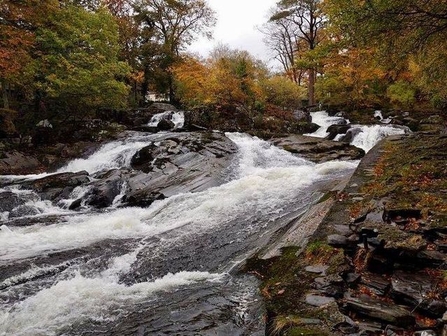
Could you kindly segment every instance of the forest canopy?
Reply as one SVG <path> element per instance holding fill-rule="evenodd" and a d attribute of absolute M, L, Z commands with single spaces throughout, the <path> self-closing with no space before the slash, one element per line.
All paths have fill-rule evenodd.
<path fill-rule="evenodd" d="M 205 0 L 3 0 L 0 5 L 0 67 L 1 105 L 6 110 L 22 111 L 37 120 L 54 116 L 89 116 L 99 109 L 117 109 L 148 105 L 148 92 L 160 93 L 173 103 L 187 108 L 215 104 L 231 104 L 261 112 L 270 106 L 286 109 L 296 109 L 306 104 L 312 106 L 319 104 L 342 106 L 355 109 L 375 106 L 402 109 L 417 108 L 444 108 L 447 104 L 447 5 L 445 1 L 423 0 L 280 0 L 271 8 L 270 17 L 261 29 L 272 57 L 280 65 L 274 71 L 245 51 L 219 46 L 207 57 L 187 54 L 187 46 L 200 36 L 210 37 L 216 21 L 216 15 Z"/>

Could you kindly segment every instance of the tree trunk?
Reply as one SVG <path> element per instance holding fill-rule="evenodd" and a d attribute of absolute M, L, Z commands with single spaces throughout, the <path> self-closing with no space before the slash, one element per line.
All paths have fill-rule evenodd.
<path fill-rule="evenodd" d="M 8 84 L 6 80 L 4 79 L 1 80 L 2 92 L 3 106 L 5 109 L 9 109 L 10 107 L 9 103 L 8 90 Z"/>
<path fill-rule="evenodd" d="M 308 72 L 308 90 L 309 106 L 311 106 L 315 105 L 315 69 L 311 68 Z"/>

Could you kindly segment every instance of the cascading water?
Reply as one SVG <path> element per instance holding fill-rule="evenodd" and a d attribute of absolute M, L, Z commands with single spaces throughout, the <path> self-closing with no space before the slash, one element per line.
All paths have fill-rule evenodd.
<path fill-rule="evenodd" d="M 323 138 L 327 136 L 328 134 L 327 130 L 329 126 L 333 125 L 342 124 L 348 124 L 350 120 L 347 120 L 342 117 L 333 116 L 329 116 L 327 112 L 323 111 L 317 111 L 319 112 L 315 112 L 311 113 L 312 121 L 314 123 L 321 127 L 316 131 L 314 133 L 308 134 L 306 135 Z"/>
<path fill-rule="evenodd" d="M 228 137 L 237 144 L 239 150 L 226 183 L 201 192 L 180 194 L 154 203 L 149 208 L 116 208 L 116 204 L 101 213 L 90 211 L 64 213 L 51 223 L 22 226 L 11 226 L 6 218 L 0 227 L 0 335 L 57 335 L 102 334 L 118 335 L 139 334 L 143 335 L 169 333 L 186 335 L 207 334 L 254 334 L 263 332 L 254 277 L 231 274 L 233 267 L 269 239 L 274 232 L 284 225 L 288 214 L 306 209 L 318 193 L 318 183 L 351 173 L 356 166 L 354 162 L 331 162 L 315 164 L 272 146 L 266 142 L 244 134 L 230 133 Z M 143 137 L 136 136 L 104 146 L 87 159 L 73 161 L 59 171 L 86 170 L 92 173 L 125 165 L 136 151 L 151 142 L 157 141 L 161 135 Z M 86 190 L 79 188 L 69 198 L 77 197 Z"/>
<path fill-rule="evenodd" d="M 406 133 L 410 130 L 400 127 L 395 127 L 388 125 L 351 125 L 351 129 L 349 131 L 355 131 L 354 135 L 349 143 L 355 146 L 361 148 L 367 152 L 373 148 L 378 142 L 386 137 L 394 135 L 401 135 Z M 329 126 L 343 123 L 344 118 L 338 117 L 330 117 L 327 112 L 322 111 L 311 113 L 312 121 L 321 127 L 316 132 L 307 135 L 318 137 L 326 137 L 328 134 L 327 130 Z M 341 140 L 345 135 L 339 135 L 333 140 Z M 376 110 L 374 117 L 382 117 L 382 114 L 379 115 Z M 349 123 L 349 121 L 345 121 L 344 123 Z"/>
<path fill-rule="evenodd" d="M 184 126 L 185 117 L 184 116 L 184 112 L 182 111 L 167 111 L 165 112 L 159 113 L 154 115 L 149 122 L 147 126 L 153 127 L 157 127 L 158 123 L 162 120 L 164 119 L 172 121 L 174 125 L 174 129 L 181 128 Z"/>

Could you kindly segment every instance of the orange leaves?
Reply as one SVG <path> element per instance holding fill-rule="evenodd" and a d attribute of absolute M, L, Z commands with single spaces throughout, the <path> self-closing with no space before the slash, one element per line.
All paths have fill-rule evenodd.
<path fill-rule="evenodd" d="M 225 50 L 217 50 L 211 58 L 205 61 L 190 57 L 186 58 L 183 62 L 174 66 L 172 70 L 176 80 L 177 90 L 178 95 L 187 105 L 194 106 L 205 104 L 240 104 L 249 106 L 258 100 L 263 100 L 262 93 L 259 83 L 261 76 L 260 67 L 254 59 L 247 53 L 234 50 Z"/>

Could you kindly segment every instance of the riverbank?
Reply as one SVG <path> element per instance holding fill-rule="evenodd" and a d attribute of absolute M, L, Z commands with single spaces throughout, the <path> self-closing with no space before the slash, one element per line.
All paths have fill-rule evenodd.
<path fill-rule="evenodd" d="M 247 271 L 257 274 L 262 280 L 261 291 L 265 298 L 268 312 L 268 333 L 283 335 L 384 335 L 444 335 L 447 305 L 445 300 L 447 285 L 446 269 L 447 171 L 445 163 L 447 143 L 447 136 L 417 133 L 413 135 L 387 138 L 367 154 L 350 180 L 342 191 L 335 189 L 327 194 L 312 210 L 318 210 L 322 203 L 331 207 L 327 214 L 312 215 L 300 225 L 317 229 L 306 240 L 283 245 L 282 254 L 269 259 L 252 259 L 247 264 Z M 307 225 L 317 220 L 319 224 Z"/>

